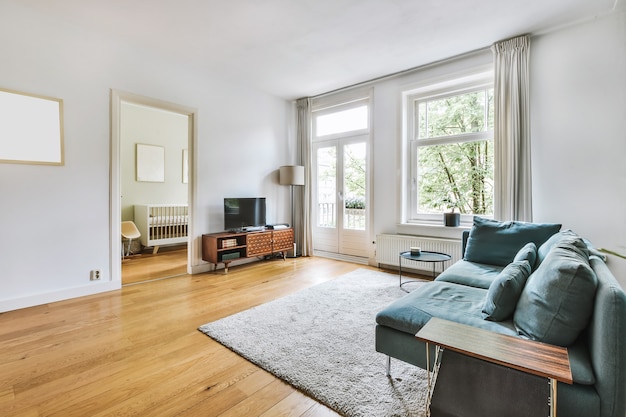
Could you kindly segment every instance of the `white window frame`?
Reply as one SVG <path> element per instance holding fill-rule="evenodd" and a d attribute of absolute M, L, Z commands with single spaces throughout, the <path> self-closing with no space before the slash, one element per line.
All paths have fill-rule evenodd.
<path fill-rule="evenodd" d="M 442 225 L 442 213 L 418 213 L 417 184 L 418 173 L 417 148 L 421 146 L 436 145 L 483 140 L 493 140 L 493 131 L 461 134 L 459 135 L 419 139 L 416 130 L 417 107 L 420 102 L 452 96 L 484 89 L 493 88 L 493 70 L 462 76 L 457 76 L 446 80 L 433 83 L 402 92 L 403 108 L 403 132 L 404 148 L 406 153 L 404 175 L 405 183 L 402 223 L 408 224 L 437 225 Z M 461 219 L 461 225 L 468 226 L 472 224 L 473 214 L 462 214 Z"/>
<path fill-rule="evenodd" d="M 331 140 L 339 138 L 360 135 L 369 135 L 371 126 L 371 110 L 370 97 L 362 98 L 328 107 L 318 110 L 313 110 L 312 115 L 312 142 L 319 142 L 327 140 Z M 368 124 L 367 128 L 353 130 L 320 136 L 317 133 L 317 117 L 335 113 L 360 107 L 367 106 L 368 110 Z"/>

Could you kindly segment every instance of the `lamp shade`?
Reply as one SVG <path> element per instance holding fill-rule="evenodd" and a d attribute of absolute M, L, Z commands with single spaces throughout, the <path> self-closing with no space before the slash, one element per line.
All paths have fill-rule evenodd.
<path fill-rule="evenodd" d="M 281 185 L 304 185 L 304 166 L 290 165 L 280 167 L 279 180 Z"/>

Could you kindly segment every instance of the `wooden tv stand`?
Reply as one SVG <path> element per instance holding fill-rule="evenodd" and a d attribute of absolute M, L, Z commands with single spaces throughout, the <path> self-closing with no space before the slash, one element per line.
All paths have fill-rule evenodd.
<path fill-rule="evenodd" d="M 207 262 L 214 264 L 214 271 L 219 263 L 223 263 L 225 267 L 225 271 L 227 274 L 230 262 L 239 259 L 269 255 L 282 252 L 285 260 L 287 251 L 293 250 L 294 234 L 292 227 L 285 229 L 265 229 L 260 231 L 246 232 L 223 232 L 207 234 L 202 234 L 202 259 Z"/>

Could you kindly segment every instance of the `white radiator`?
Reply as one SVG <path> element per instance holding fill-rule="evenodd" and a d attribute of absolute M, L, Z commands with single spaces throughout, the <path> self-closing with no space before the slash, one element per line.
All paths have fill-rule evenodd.
<path fill-rule="evenodd" d="M 462 257 L 462 245 L 461 240 L 451 239 L 425 237 L 409 235 L 389 234 L 378 234 L 376 241 L 376 262 L 380 265 L 388 265 L 398 267 L 399 256 L 400 252 L 409 251 L 411 247 L 419 247 L 423 250 L 428 251 L 444 253 L 451 255 L 452 259 L 445 264 L 446 267 L 461 259 Z M 403 268 L 415 269 L 419 270 L 432 272 L 432 263 L 408 261 L 403 261 Z"/>

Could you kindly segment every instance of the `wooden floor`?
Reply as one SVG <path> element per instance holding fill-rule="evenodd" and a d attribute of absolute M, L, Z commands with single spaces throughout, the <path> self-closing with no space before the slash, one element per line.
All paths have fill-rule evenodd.
<path fill-rule="evenodd" d="M 264 416 L 328 417 L 336 414 L 265 371 L 253 365 L 198 331 L 201 325 L 331 279 L 364 266 L 321 258 L 309 257 L 283 260 L 278 259 L 231 267 L 227 275 L 221 271 L 172 278 L 125 286 L 121 290 L 0 314 L 0 416 Z"/>
<path fill-rule="evenodd" d="M 150 252 L 126 257 L 122 260 L 122 284 L 125 285 L 157 279 L 168 278 L 185 274 L 187 270 L 187 247 L 185 245 L 171 248 L 162 248 L 155 255 Z"/>

